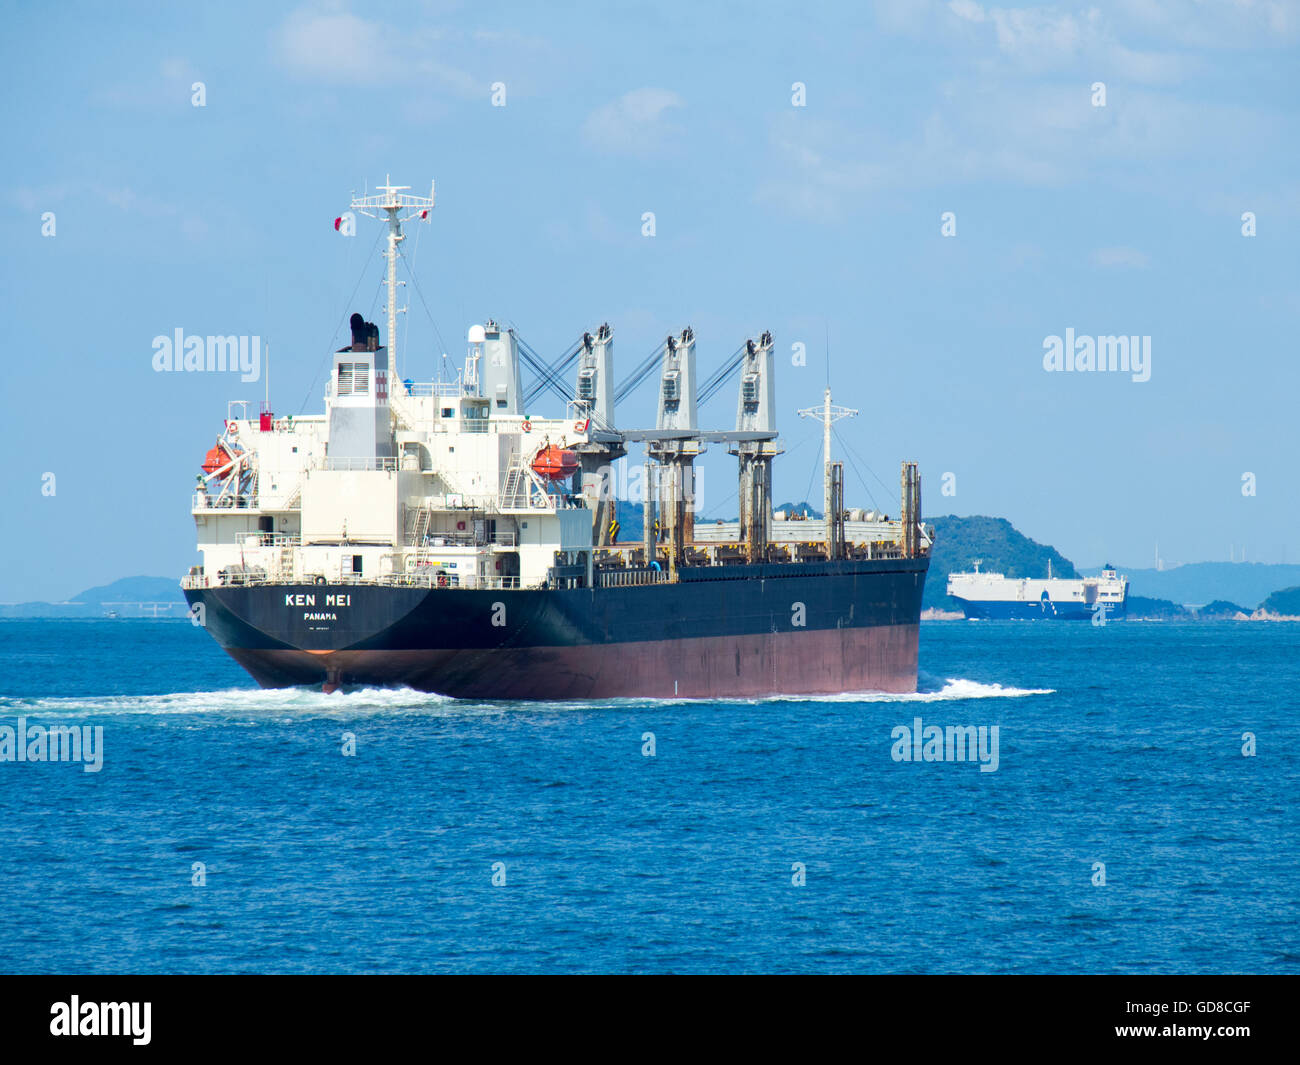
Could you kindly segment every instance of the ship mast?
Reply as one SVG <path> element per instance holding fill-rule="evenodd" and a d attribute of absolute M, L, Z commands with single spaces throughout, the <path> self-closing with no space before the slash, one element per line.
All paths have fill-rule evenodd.
<path fill-rule="evenodd" d="M 389 175 L 385 185 L 379 187 L 375 195 L 351 198 L 351 208 L 369 217 L 379 219 L 385 217 L 388 223 L 387 258 L 387 344 L 389 381 L 395 380 L 397 372 L 397 338 L 396 334 L 397 296 L 396 268 L 399 244 L 404 238 L 402 223 L 416 217 L 427 222 L 434 203 L 434 183 L 430 184 L 430 196 L 426 198 L 404 194 L 410 186 L 393 186 Z"/>
<path fill-rule="evenodd" d="M 843 418 L 856 416 L 859 412 L 855 409 L 832 405 L 831 390 L 827 387 L 824 394 L 824 401 L 822 406 L 802 409 L 798 412 L 801 417 L 820 417 L 823 422 L 824 438 L 824 513 L 828 526 L 832 519 L 831 513 L 833 508 L 832 489 L 833 476 L 831 450 L 831 437 L 832 423 Z"/>

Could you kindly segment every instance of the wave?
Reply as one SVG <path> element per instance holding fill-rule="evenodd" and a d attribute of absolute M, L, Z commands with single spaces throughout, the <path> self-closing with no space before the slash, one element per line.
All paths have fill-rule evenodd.
<path fill-rule="evenodd" d="M 82 717 L 94 715 L 133 716 L 200 716 L 273 718 L 287 716 L 373 716 L 446 712 L 452 706 L 462 712 L 474 710 L 474 706 L 443 696 L 420 692 L 407 688 L 369 688 L 325 694 L 318 688 L 278 688 L 274 689 L 236 688 L 204 692 L 186 692 L 169 694 L 22 698 L 0 697 L 0 716 L 35 715 Z"/>
<path fill-rule="evenodd" d="M 66 697 L 0 698 L 0 717 L 76 718 L 94 716 L 202 716 L 255 718 L 302 717 L 448 716 L 606 709 L 654 708 L 678 705 L 757 705 L 787 703 L 921 703 L 996 698 L 1012 698 L 1053 694 L 1054 689 L 1018 688 L 960 678 L 937 678 L 921 673 L 916 693 L 855 692 L 813 695 L 774 695 L 762 698 L 708 699 L 669 698 L 647 699 L 634 698 L 555 702 L 526 702 L 461 700 L 406 688 L 368 688 L 324 694 L 317 688 L 254 689 L 235 688 L 206 692 L 191 692 L 134 696 L 125 695 Z"/>
<path fill-rule="evenodd" d="M 859 692 L 813 695 L 781 695 L 760 699 L 743 700 L 749 704 L 773 702 L 884 703 L 921 703 L 996 698 L 1013 698 L 1054 694 L 1056 689 L 1006 687 L 997 683 L 986 683 L 963 678 L 937 678 L 921 673 L 918 679 L 918 690 L 913 693 Z"/>

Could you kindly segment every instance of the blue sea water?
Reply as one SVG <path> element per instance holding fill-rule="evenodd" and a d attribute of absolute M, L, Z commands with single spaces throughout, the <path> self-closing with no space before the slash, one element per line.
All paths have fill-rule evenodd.
<path fill-rule="evenodd" d="M 541 705 L 461 702 L 404 691 L 259 691 L 203 632 L 186 621 L 0 621 L 0 723 L 102 725 L 103 770 L 88 774 L 77 764 L 0 762 L 0 970 L 12 972 L 711 972 L 1300 972 L 1300 843 L 1295 805 L 1300 783 L 1300 624 L 930 623 L 922 625 L 922 691 L 915 696 Z M 927 724 L 999 726 L 999 764 L 894 761 L 891 731 L 920 717 Z M 1243 732 L 1256 735 L 1256 755 L 1243 757 Z M 205 864 L 206 884 L 192 884 L 194 862 Z M 355 735 L 356 755 L 342 755 L 345 732 Z M 654 733 L 655 756 L 643 755 L 644 733 Z M 1094 886 L 1095 862 L 1105 863 L 1105 886 Z"/>

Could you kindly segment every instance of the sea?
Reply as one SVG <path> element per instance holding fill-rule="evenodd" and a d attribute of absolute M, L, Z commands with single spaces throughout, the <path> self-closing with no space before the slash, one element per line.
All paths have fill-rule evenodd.
<path fill-rule="evenodd" d="M 0 970 L 13 973 L 1300 973 L 1300 623 L 932 622 L 922 624 L 918 693 L 725 701 L 467 702 L 402 690 L 260 690 L 204 633 L 186 620 L 0 620 Z M 35 725 L 85 727 L 99 761 L 17 761 L 17 736 Z M 966 726 L 983 732 L 989 757 L 958 759 Z M 944 730 L 927 757 L 909 736 Z"/>

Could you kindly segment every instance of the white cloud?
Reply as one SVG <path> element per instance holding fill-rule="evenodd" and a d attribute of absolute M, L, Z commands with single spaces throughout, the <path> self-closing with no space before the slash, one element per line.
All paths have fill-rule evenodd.
<path fill-rule="evenodd" d="M 145 70 L 133 70 L 128 80 L 99 86 L 92 90 L 89 97 L 91 104 L 122 110 L 161 112 L 191 107 L 191 85 L 202 78 L 186 59 L 172 57 L 159 62 L 156 74 Z"/>
<path fill-rule="evenodd" d="M 680 129 L 666 118 L 667 112 L 685 106 L 679 94 L 667 89 L 647 87 L 631 91 L 592 112 L 583 124 L 583 136 L 593 147 L 613 153 L 645 157 L 664 149 Z"/>
<path fill-rule="evenodd" d="M 979 47 L 979 41 L 996 49 L 982 59 L 977 53 L 974 60 L 988 71 L 1002 65 L 1012 70 L 1040 73 L 1080 72 L 1091 77 L 1119 76 L 1144 83 L 1169 83 L 1186 77 L 1200 66 L 1194 57 L 1169 51 L 1144 51 L 1121 44 L 1115 26 L 1095 6 L 1072 11 L 1049 6 L 1029 7 L 985 7 L 974 0 L 948 0 L 948 28 Z"/>
<path fill-rule="evenodd" d="M 1162 40 L 1179 45 L 1210 49 L 1246 47 L 1262 43 L 1287 43 L 1300 37 L 1300 5 L 1292 0 L 1126 0 L 1111 0 L 1110 11 L 1115 20 L 1126 28 L 1159 34 Z"/>
<path fill-rule="evenodd" d="M 846 129 L 835 123 L 794 111 L 781 114 L 773 124 L 770 137 L 772 163 L 765 168 L 766 177 L 755 193 L 755 201 L 776 206 L 798 216 L 824 222 L 835 221 L 852 212 L 868 195 L 890 183 L 902 160 L 894 157 L 888 166 L 877 160 L 882 156 L 867 141 L 863 131 Z"/>
<path fill-rule="evenodd" d="M 210 226 L 194 210 L 149 193 L 142 194 L 127 185 L 110 185 L 97 180 L 86 179 L 45 186 L 19 186 L 8 190 L 8 200 L 23 211 L 63 210 L 65 204 L 88 201 L 109 206 L 126 215 L 147 219 L 179 223 L 183 235 L 191 239 L 201 239 L 207 235 Z"/>
<path fill-rule="evenodd" d="M 1024 9 L 993 9 L 990 13 L 995 26 L 999 48 L 1006 53 L 1028 59 L 1048 60 L 1075 54 L 1084 46 L 1086 40 L 1095 34 L 1100 13 L 1091 8 L 1079 18 L 1045 9 L 1028 8 Z"/>
<path fill-rule="evenodd" d="M 948 7 L 956 16 L 965 20 L 978 23 L 985 21 L 985 14 L 981 5 L 971 0 L 951 0 Z"/>
<path fill-rule="evenodd" d="M 296 77 L 336 85 L 370 86 L 388 84 L 417 84 L 430 81 L 462 98 L 487 97 L 490 81 L 438 59 L 438 51 L 449 47 L 443 32 L 435 27 L 400 28 L 362 18 L 345 11 L 301 8 L 291 13 L 273 36 L 274 51 L 282 65 Z M 480 49 L 492 46 L 475 39 Z"/>
<path fill-rule="evenodd" d="M 389 36 L 378 23 L 370 22 L 346 12 L 319 12 L 300 8 L 289 15 L 277 35 L 278 52 L 285 65 L 297 75 L 333 82 L 349 82 L 359 84 L 375 84 L 390 78 L 395 63 L 388 50 Z"/>
<path fill-rule="evenodd" d="M 764 175 L 754 194 L 756 200 L 818 222 L 835 222 L 879 201 L 882 193 L 975 182 L 994 182 L 1010 187 L 1064 187 L 1097 180 L 1164 195 L 1172 173 L 1183 195 L 1211 179 L 1219 189 L 1225 180 L 1243 181 L 1255 145 L 1288 137 L 1293 123 L 1279 123 L 1239 105 L 1180 99 L 1164 92 L 1135 89 L 1124 92 L 1121 106 L 1091 107 L 1087 85 L 1053 84 L 1017 80 L 983 82 L 958 80 L 929 113 L 916 121 L 913 132 L 892 135 L 864 123 L 819 118 L 793 109 L 776 117 L 770 130 L 768 156 L 757 169 Z M 1141 267 L 1140 253 L 1103 249 L 1096 261 L 1099 266 Z"/>

